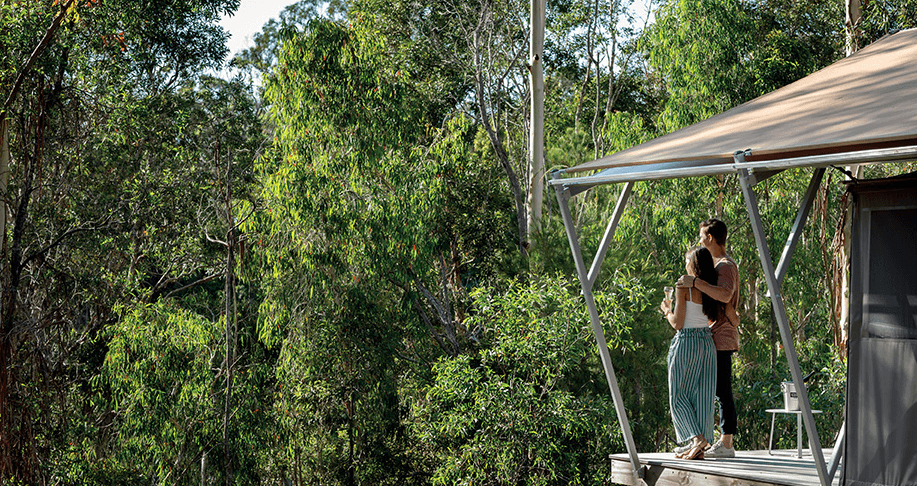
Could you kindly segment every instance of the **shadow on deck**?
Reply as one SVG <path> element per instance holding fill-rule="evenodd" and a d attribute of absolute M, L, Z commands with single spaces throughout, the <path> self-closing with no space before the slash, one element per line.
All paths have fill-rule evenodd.
<path fill-rule="evenodd" d="M 611 483 L 628 486 L 819 486 L 820 484 L 814 461 L 811 454 L 803 454 L 803 458 L 797 458 L 795 449 L 774 451 L 772 456 L 766 451 L 738 451 L 735 458 L 708 459 L 696 461 L 676 459 L 673 453 L 653 453 L 639 454 L 640 464 L 646 468 L 645 477 L 641 479 L 634 476 L 632 467 L 627 454 L 615 454 L 610 456 L 612 469 Z M 824 449 L 825 458 L 830 461 L 832 449 Z M 833 484 L 838 484 L 839 472 L 835 477 Z"/>

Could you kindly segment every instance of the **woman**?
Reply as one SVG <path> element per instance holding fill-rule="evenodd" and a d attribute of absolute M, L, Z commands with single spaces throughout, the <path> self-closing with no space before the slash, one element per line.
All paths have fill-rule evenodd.
<path fill-rule="evenodd" d="M 716 380 L 716 354 L 711 332 L 708 325 L 711 320 L 715 320 L 719 309 L 722 304 L 692 288 L 677 288 L 675 292 L 674 309 L 671 300 L 663 300 L 661 307 L 669 323 L 677 332 L 671 343 L 668 355 L 668 378 L 671 413 L 679 443 L 691 440 L 689 445 L 676 450 L 676 457 L 686 459 L 704 459 L 704 449 L 709 445 L 706 438 L 713 436 L 714 396 Z M 686 254 L 686 272 L 715 286 L 718 279 L 711 253 L 705 247 L 693 247 Z"/>

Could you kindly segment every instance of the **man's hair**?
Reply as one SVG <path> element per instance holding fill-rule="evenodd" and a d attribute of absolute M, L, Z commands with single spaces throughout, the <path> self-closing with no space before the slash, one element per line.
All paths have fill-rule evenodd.
<path fill-rule="evenodd" d="M 726 224 L 720 220 L 715 218 L 706 220 L 700 224 L 700 229 L 713 237 L 719 246 L 725 246 L 728 233 Z"/>

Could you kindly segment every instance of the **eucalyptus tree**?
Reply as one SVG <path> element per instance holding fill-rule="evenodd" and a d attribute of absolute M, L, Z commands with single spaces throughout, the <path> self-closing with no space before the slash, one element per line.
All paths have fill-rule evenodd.
<path fill-rule="evenodd" d="M 0 476 L 39 484 L 80 462 L 71 445 L 90 443 L 96 458 L 112 449 L 111 431 L 120 429 L 106 401 L 112 392 L 103 384 L 91 401 L 76 398 L 94 394 L 96 381 L 89 381 L 102 365 L 107 344 L 102 331 L 120 320 L 114 306 L 163 298 L 216 272 L 225 262 L 206 241 L 198 213 L 212 183 L 213 146 L 193 146 L 189 130 L 214 123 L 193 120 L 194 100 L 180 92 L 199 71 L 223 62 L 225 35 L 216 24 L 219 14 L 237 8 L 236 0 L 123 2 L 90 0 L 3 3 L 1 41 L 5 51 L 0 77 L 9 122 L 10 182 L 4 197 L 10 208 L 12 228 L 5 243 L 2 350 L 0 398 Z"/>
<path fill-rule="evenodd" d="M 310 20 L 322 17 L 339 20 L 346 14 L 348 2 L 337 0 L 328 1 L 324 0 L 300 0 L 283 8 L 277 18 L 272 18 L 263 25 L 260 32 L 255 33 L 252 38 L 252 46 L 246 48 L 235 55 L 230 65 L 247 73 L 254 78 L 269 75 L 273 68 L 277 64 L 283 37 L 293 31 L 302 30 Z"/>
<path fill-rule="evenodd" d="M 877 1 L 862 2 L 862 17 L 858 26 L 862 34 L 861 47 L 887 34 L 897 30 L 917 27 L 917 3 L 913 0 L 879 0 Z"/>
<path fill-rule="evenodd" d="M 276 135 L 274 147 L 259 163 L 264 208 L 245 230 L 258 236 L 265 294 L 259 326 L 262 341 L 282 348 L 277 376 L 282 386 L 277 406 L 288 447 L 287 470 L 314 481 L 400 483 L 417 474 L 416 456 L 404 432 L 402 394 L 410 392 L 438 356 L 458 356 L 478 337 L 463 324 L 468 303 L 466 285 L 490 279 L 512 255 L 512 204 L 499 187 L 500 171 L 475 149 L 475 129 L 465 117 L 447 118 L 433 111 L 440 88 L 401 51 L 406 46 L 379 30 L 380 19 L 365 11 L 346 24 L 318 18 L 284 41 L 278 64 L 266 84 L 266 97 Z"/>
<path fill-rule="evenodd" d="M 477 311 L 468 324 L 482 328 L 481 337 L 487 341 L 472 354 L 437 362 L 433 368 L 434 379 L 414 401 L 411 430 L 428 454 L 433 484 L 604 484 L 609 474 L 607 455 L 624 447 L 613 416 L 613 405 L 598 371 L 600 367 L 586 310 L 566 276 L 536 276 L 529 283 L 514 282 L 499 288 L 482 286 L 472 293 Z M 662 338 L 667 329 L 652 320 L 656 306 L 643 284 L 623 267 L 606 281 L 608 291 L 600 294 L 603 318 L 612 331 L 609 344 L 617 363 L 636 353 L 646 375 L 664 376 L 664 361 L 648 356 L 666 347 Z M 646 400 L 645 409 L 654 411 L 639 417 L 641 444 L 668 425 L 668 419 L 658 400 Z M 628 395 L 628 411 L 638 409 L 639 394 Z"/>
<path fill-rule="evenodd" d="M 148 320 L 164 327 L 155 337 L 143 332 L 107 332 L 102 335 L 110 347 L 101 392 L 110 387 L 112 407 L 118 414 L 106 443 L 114 458 L 109 467 L 141 478 L 172 473 L 170 481 L 190 481 L 198 471 L 205 477 L 230 481 L 262 474 L 253 457 L 263 449 L 251 449 L 252 433 L 265 419 L 252 411 L 266 410 L 268 397 L 252 390 L 252 380 L 271 365 L 252 337 L 254 311 L 257 307 L 256 282 L 242 281 L 250 243 L 238 227 L 255 209 L 252 166 L 264 137 L 249 85 L 207 77 L 187 84 L 171 95 L 157 97 L 162 106 L 150 114 L 134 113 L 124 118 L 125 125 L 134 121 L 138 131 L 152 129 L 162 135 L 148 142 L 150 147 L 171 146 L 171 151 L 148 149 L 150 163 L 164 170 L 133 173 L 126 194 L 141 195 L 136 208 L 126 208 L 124 217 L 133 217 L 139 231 L 111 236 L 114 245 L 129 246 L 136 257 L 132 272 L 112 275 L 112 280 L 131 290 L 135 298 L 121 304 L 119 315 L 127 316 L 113 328 L 128 328 Z M 204 402 L 190 412 L 182 401 L 167 401 L 146 405 L 144 393 L 184 393 L 183 376 L 192 376 L 208 386 L 188 392 Z M 146 384 L 141 364 L 170 354 L 193 353 L 206 367 L 192 359 L 176 359 L 161 367 L 157 380 Z M 170 431 L 169 417 L 186 414 L 191 423 Z M 99 148 L 111 153 L 120 151 L 116 142 Z M 154 354 L 145 355 L 150 345 L 147 338 L 158 342 Z M 144 462 L 127 460 L 133 454 L 144 456 Z M 151 444 L 158 444 L 155 453 L 142 452 Z M 186 439 L 182 442 L 166 437 L 169 433 Z M 188 330 L 169 328 L 182 326 L 187 319 Z"/>
<path fill-rule="evenodd" d="M 667 133 L 704 119 L 805 76 L 841 57 L 843 41 L 843 6 L 836 2 L 787 2 L 780 0 L 757 3 L 750 3 L 732 0 L 714 0 L 699 2 L 674 0 L 662 3 L 655 13 L 656 21 L 642 35 L 640 48 L 644 55 L 652 78 L 662 86 L 667 97 L 659 119 L 660 133 Z"/>

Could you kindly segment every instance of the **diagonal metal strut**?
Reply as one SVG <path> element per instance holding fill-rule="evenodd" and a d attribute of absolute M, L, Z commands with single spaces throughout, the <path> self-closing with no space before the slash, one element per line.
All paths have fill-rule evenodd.
<path fill-rule="evenodd" d="M 814 171 L 802 203 L 799 209 L 789 236 L 777 267 L 776 274 L 778 284 L 782 285 L 783 281 L 788 270 L 790 260 L 793 254 L 804 227 L 813 202 L 817 194 L 822 179 L 825 172 L 825 168 L 819 168 Z"/>
<path fill-rule="evenodd" d="M 778 279 L 773 264 L 760 214 L 756 195 L 749 179 L 749 171 L 742 169 L 739 178 L 755 238 L 759 256 L 777 321 L 791 374 L 799 394 L 799 403 L 809 440 L 809 444 L 821 486 L 830 486 L 831 482 L 815 423 L 808 394 L 800 368 L 792 334 L 788 321 Z M 736 164 L 744 163 L 744 153 L 738 152 L 735 157 Z"/>
<path fill-rule="evenodd" d="M 587 277 L 588 285 L 591 290 L 599 274 L 603 260 L 606 255 L 618 224 L 622 216 L 633 187 L 635 182 L 627 182 L 624 187 L 620 195 L 612 217 L 607 227 L 595 256 Z"/>
<path fill-rule="evenodd" d="M 624 400 L 617 381 L 601 320 L 599 316 L 592 291 L 592 283 L 587 272 L 574 222 L 570 211 L 568 202 L 571 196 L 568 190 L 559 184 L 554 187 L 571 250 L 576 266 L 584 298 L 588 309 L 593 330 L 607 380 L 613 399 L 618 420 L 625 442 L 634 473 L 636 477 L 643 477 L 644 471 L 640 464 L 639 458 L 624 404 Z M 616 209 L 615 215 L 607 230 L 601 246 L 605 246 L 605 251 L 600 250 L 593 265 L 597 275 L 599 255 L 603 256 L 612 238 L 616 226 L 630 193 L 630 185 L 623 190 Z M 557 178 L 557 173 L 552 175 Z"/>

